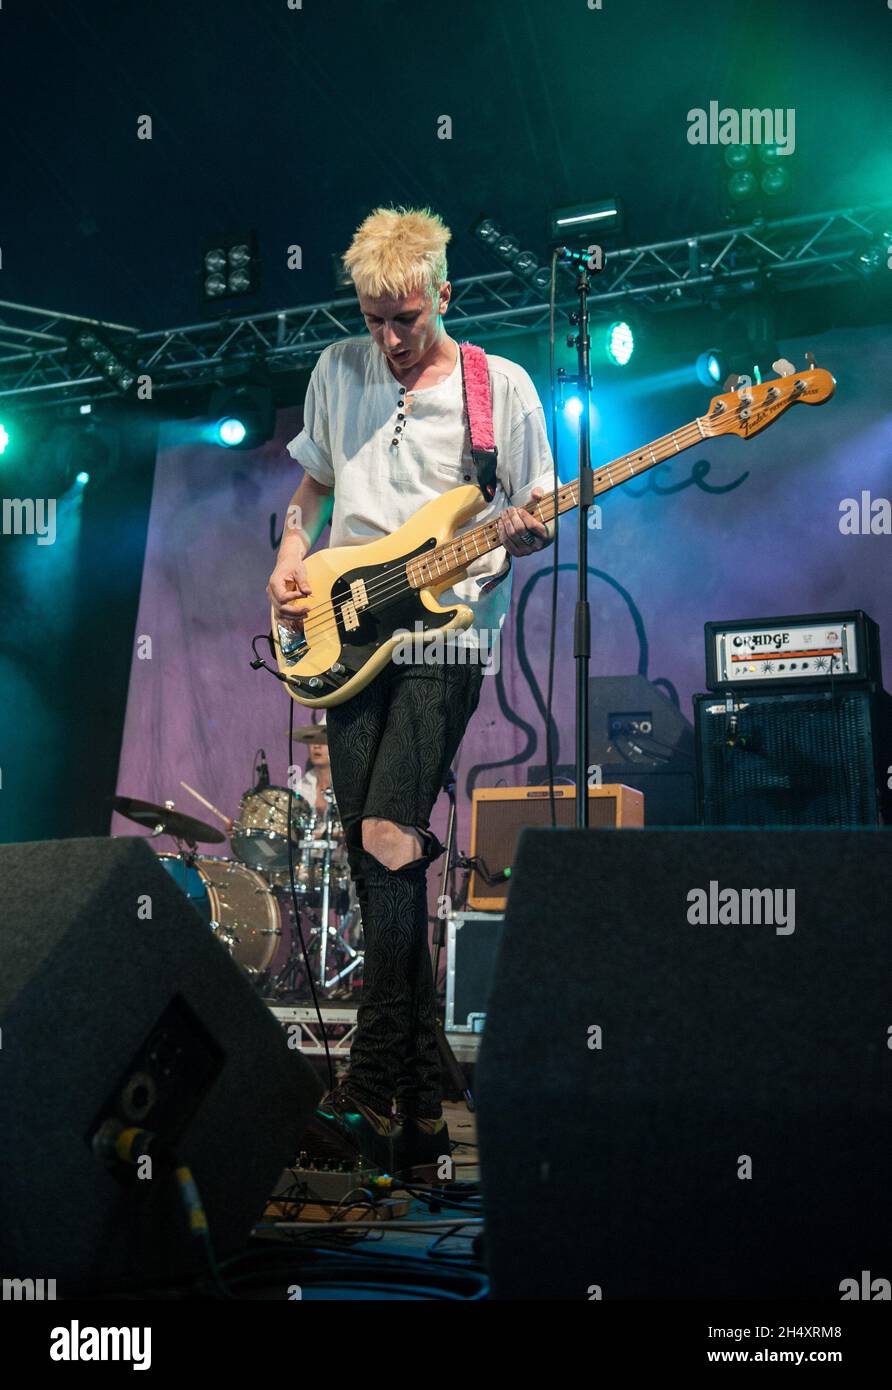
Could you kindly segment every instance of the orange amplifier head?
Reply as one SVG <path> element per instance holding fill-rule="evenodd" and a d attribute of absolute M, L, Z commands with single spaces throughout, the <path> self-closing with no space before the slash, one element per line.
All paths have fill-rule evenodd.
<path fill-rule="evenodd" d="M 477 789 L 472 794 L 471 837 L 471 857 L 478 857 L 489 874 L 495 876 L 512 867 L 518 838 L 524 827 L 547 827 L 552 824 L 548 786 L 529 787 Z M 644 820 L 644 798 L 641 792 L 620 784 L 588 788 L 590 828 L 641 828 Z M 467 905 L 474 910 L 504 911 L 507 901 L 507 881 L 490 884 L 475 868 L 470 877 Z M 558 826 L 574 827 L 576 787 L 557 783 L 554 788 L 556 821 Z"/>

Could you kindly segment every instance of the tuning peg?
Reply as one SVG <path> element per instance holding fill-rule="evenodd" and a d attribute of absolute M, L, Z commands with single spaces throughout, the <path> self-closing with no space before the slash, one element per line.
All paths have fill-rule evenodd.
<path fill-rule="evenodd" d="M 804 354 L 809 366 L 809 369 L 814 370 L 816 367 L 815 357 L 812 351 L 808 350 Z"/>
<path fill-rule="evenodd" d="M 731 373 L 726 379 L 724 383 L 724 391 L 729 392 L 734 391 L 741 379 L 739 375 L 735 373 Z"/>
<path fill-rule="evenodd" d="M 777 372 L 779 376 L 784 377 L 794 374 L 796 369 L 792 363 L 788 360 L 780 357 L 778 360 L 772 363 L 773 370 Z"/>

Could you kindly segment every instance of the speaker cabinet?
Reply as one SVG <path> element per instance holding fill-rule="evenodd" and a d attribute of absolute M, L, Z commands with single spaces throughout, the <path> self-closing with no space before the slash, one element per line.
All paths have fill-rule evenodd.
<path fill-rule="evenodd" d="M 56 1278 L 60 1291 L 116 1291 L 192 1277 L 201 1267 L 171 1173 L 156 1159 L 150 1176 L 139 1177 L 133 1168 L 107 1168 L 96 1155 L 97 1136 L 128 1127 L 143 1129 L 191 1168 L 208 1217 L 210 1234 L 218 1257 L 240 1250 L 284 1167 L 292 1162 L 321 1088 L 305 1059 L 288 1047 L 285 1035 L 227 952 L 161 866 L 142 837 L 0 845 L 0 1249 L 4 1277 Z"/>
<path fill-rule="evenodd" d="M 833 690 L 813 689 L 766 693 L 735 692 L 734 698 L 721 695 L 694 696 L 698 759 L 700 820 L 707 826 L 875 826 L 890 819 L 889 766 L 892 762 L 892 722 L 889 696 L 878 687 L 855 688 L 838 684 Z"/>
<path fill-rule="evenodd" d="M 471 857 L 480 858 L 490 877 L 512 867 L 518 838 L 524 827 L 551 826 L 550 789 L 546 786 L 480 789 L 472 793 L 471 822 Z M 589 827 L 640 828 L 644 820 L 643 797 L 640 792 L 622 785 L 606 785 L 589 789 Z M 475 869 L 470 876 L 467 903 L 474 910 L 503 911 L 507 900 L 508 882 L 487 883 L 485 876 Z M 576 787 L 555 784 L 555 818 L 559 825 L 570 826 L 575 822 Z"/>
<path fill-rule="evenodd" d="M 636 834 L 527 829 L 521 836 L 476 1076 L 487 1257 L 495 1297 L 590 1299 L 840 1299 L 840 1283 L 865 1271 L 891 1279 L 892 1209 L 888 1195 L 888 1156 L 892 1142 L 891 979 L 892 840 L 888 831 L 641 831 Z"/>

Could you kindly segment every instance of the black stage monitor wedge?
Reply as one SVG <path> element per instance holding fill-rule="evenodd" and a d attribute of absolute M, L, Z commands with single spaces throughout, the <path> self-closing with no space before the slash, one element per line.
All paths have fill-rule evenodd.
<path fill-rule="evenodd" d="M 476 1077 L 487 1258 L 495 1297 L 589 1299 L 839 1299 L 848 1279 L 892 1278 L 892 1213 L 887 1175 L 892 1136 L 892 922 L 892 838 L 884 831 L 644 830 L 628 836 L 600 830 L 527 830 L 521 835 Z"/>
<path fill-rule="evenodd" d="M 215 1252 L 222 1257 L 241 1249 L 282 1171 L 298 1155 L 300 1138 L 321 1089 L 306 1059 L 288 1047 L 286 1035 L 225 950 L 140 837 L 42 842 L 0 846 L 0 1257 L 4 1277 L 57 1279 L 57 1293 L 90 1290 L 114 1292 L 188 1278 L 203 1269 L 164 1151 L 190 1167 L 205 1208 Z M 123 1127 L 155 1135 L 151 1177 L 101 1161 Z"/>

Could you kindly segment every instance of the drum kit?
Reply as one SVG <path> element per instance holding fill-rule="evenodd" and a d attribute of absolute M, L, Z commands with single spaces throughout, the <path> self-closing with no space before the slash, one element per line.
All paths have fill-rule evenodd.
<path fill-rule="evenodd" d="M 151 838 L 170 836 L 177 844 L 177 852 L 161 852 L 158 859 L 265 999 L 280 1003 L 294 1000 L 309 992 L 309 972 L 326 997 L 341 997 L 359 983 L 363 958 L 359 905 L 349 871 L 345 837 L 331 789 L 322 792 L 322 810 L 290 788 L 271 785 L 264 758 L 255 786 L 243 793 L 236 818 L 232 821 L 186 782 L 180 784 L 217 816 L 229 830 L 230 858 L 199 853 L 198 844 L 222 844 L 227 836 L 214 826 L 175 810 L 173 801 L 158 804 L 121 796 L 113 798 L 113 809 L 138 824 L 151 827 Z M 294 731 L 294 741 L 317 745 L 328 742 L 325 725 L 311 725 Z"/>

